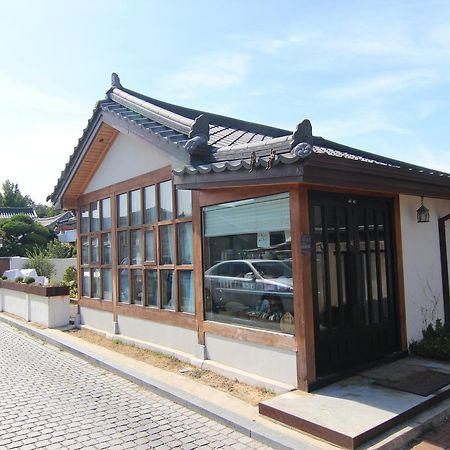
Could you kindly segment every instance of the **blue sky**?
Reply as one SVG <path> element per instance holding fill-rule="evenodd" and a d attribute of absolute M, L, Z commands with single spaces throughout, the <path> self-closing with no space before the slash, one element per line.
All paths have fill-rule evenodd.
<path fill-rule="evenodd" d="M 109 87 L 111 71 L 118 72 L 124 86 L 163 100 L 293 130 L 304 117 L 311 119 L 314 134 L 358 148 L 433 168 L 450 172 L 450 5 L 448 1 L 248 1 L 113 1 L 37 1 L 15 2 L 0 0 L 0 95 L 2 99 L 0 111 L 0 183 L 8 178 L 19 183 L 22 192 L 40 203 L 50 194 L 89 118 L 96 101 L 102 98 Z"/>

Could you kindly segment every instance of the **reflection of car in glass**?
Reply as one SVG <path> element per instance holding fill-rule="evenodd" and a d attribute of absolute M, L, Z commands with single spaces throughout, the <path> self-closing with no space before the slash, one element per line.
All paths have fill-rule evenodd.
<path fill-rule="evenodd" d="M 207 308 L 215 312 L 224 311 L 228 312 L 253 311 L 263 314 L 273 315 L 275 313 L 280 316 L 287 311 L 293 314 L 293 301 L 292 270 L 291 261 L 254 259 L 256 260 L 229 260 L 218 263 L 205 272 L 205 295 L 207 303 Z"/>

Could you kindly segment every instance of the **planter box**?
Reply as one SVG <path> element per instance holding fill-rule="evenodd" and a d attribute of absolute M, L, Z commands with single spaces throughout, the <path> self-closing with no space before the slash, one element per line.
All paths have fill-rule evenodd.
<path fill-rule="evenodd" d="M 49 328 L 54 328 L 64 326 L 69 324 L 69 287 L 52 287 L 33 285 L 24 285 L 12 282 L 0 281 L 0 311 L 4 311 L 18 316 L 28 321 L 34 322 Z"/>

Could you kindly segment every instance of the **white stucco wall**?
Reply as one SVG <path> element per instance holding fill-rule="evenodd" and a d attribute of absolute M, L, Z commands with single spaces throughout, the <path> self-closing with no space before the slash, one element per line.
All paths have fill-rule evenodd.
<path fill-rule="evenodd" d="M 180 162 L 171 158 L 168 154 L 145 141 L 137 136 L 129 134 L 119 133 L 105 157 L 87 187 L 84 193 L 88 193 L 105 187 L 152 171 L 170 165 L 180 165 Z"/>
<path fill-rule="evenodd" d="M 244 342 L 205 333 L 205 342 L 208 358 L 226 365 L 263 377 L 276 380 L 293 386 L 297 386 L 297 376 L 296 353 L 292 351 L 270 347 L 248 342 Z"/>
<path fill-rule="evenodd" d="M 148 341 L 157 345 L 184 352 L 193 355 L 197 344 L 197 335 L 196 331 L 174 326 L 123 315 L 118 315 L 118 324 L 120 333 L 126 336 L 144 341 Z"/>
<path fill-rule="evenodd" d="M 444 317 L 439 239 L 438 228 L 438 219 L 450 213 L 450 200 L 444 200 L 424 198 L 424 205 L 430 210 L 430 223 L 417 223 L 416 211 L 420 205 L 420 197 L 401 195 L 400 200 L 401 224 L 406 311 L 407 333 L 408 343 L 414 340 L 421 339 L 423 329 L 430 323 L 434 323 L 436 319 Z M 450 225 L 447 221 L 446 231 L 447 235 L 447 254 L 450 255 Z"/>
<path fill-rule="evenodd" d="M 91 308 L 80 307 L 80 316 L 81 324 L 97 330 L 102 331 L 109 333 L 114 333 L 114 329 L 113 316 L 112 312 L 99 310 Z"/>

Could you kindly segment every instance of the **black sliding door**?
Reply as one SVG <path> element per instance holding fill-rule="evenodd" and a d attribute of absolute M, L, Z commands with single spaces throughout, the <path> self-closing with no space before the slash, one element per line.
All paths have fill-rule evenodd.
<path fill-rule="evenodd" d="M 310 197 L 310 215 L 312 246 L 312 263 L 316 353 L 316 369 L 318 377 L 335 373 L 379 359 L 388 354 L 399 350 L 398 312 L 397 312 L 394 277 L 395 267 L 391 200 L 382 198 L 369 198 L 358 196 L 317 192 L 311 192 Z"/>

